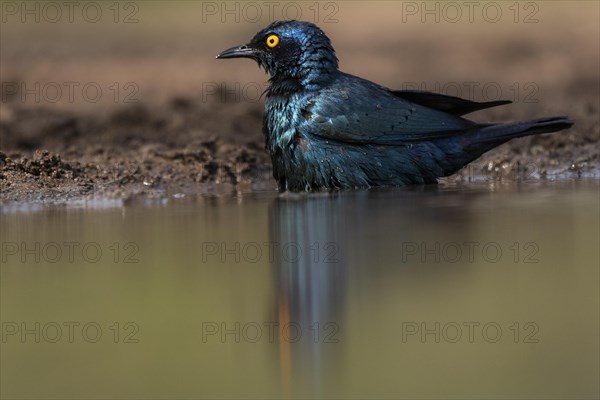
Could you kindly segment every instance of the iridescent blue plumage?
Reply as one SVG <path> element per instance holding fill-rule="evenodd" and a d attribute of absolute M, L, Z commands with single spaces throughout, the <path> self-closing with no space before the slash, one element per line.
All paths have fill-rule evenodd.
<path fill-rule="evenodd" d="M 281 190 L 293 191 L 434 183 L 440 177 L 452 174 L 485 152 L 515 137 L 560 130 L 570 127 L 572 123 L 565 116 L 504 124 L 480 124 L 460 117 L 469 112 L 508 103 L 504 101 L 481 103 L 428 92 L 412 91 L 393 91 L 366 80 L 339 71 L 334 49 L 326 35 L 315 24 L 299 21 L 274 22 L 254 36 L 250 43 L 224 51 L 217 58 L 245 57 L 255 59 L 270 75 L 263 126 L 267 148 L 272 158 L 274 176 Z"/>

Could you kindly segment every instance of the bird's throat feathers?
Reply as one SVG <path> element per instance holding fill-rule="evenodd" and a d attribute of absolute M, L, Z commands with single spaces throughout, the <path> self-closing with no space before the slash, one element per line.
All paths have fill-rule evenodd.
<path fill-rule="evenodd" d="M 330 60 L 321 59 L 308 62 L 305 64 L 292 68 L 279 69 L 275 66 L 263 65 L 261 66 L 270 74 L 268 94 L 282 94 L 291 93 L 304 90 L 317 90 L 321 89 L 330 82 L 333 81 L 339 72 L 337 68 L 337 58 L 335 63 Z"/>

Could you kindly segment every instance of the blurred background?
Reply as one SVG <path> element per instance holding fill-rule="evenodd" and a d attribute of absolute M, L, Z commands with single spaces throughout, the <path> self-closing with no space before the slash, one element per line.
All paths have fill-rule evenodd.
<path fill-rule="evenodd" d="M 50 2 L 0 1 L 0 238 L 0 305 L 1 309 L 0 398 L 599 398 L 599 260 L 600 8 L 598 1 L 348 1 L 296 2 L 128 1 Z M 331 195 L 278 196 L 261 132 L 264 91 L 268 77 L 250 60 L 214 60 L 219 51 L 246 42 L 272 20 L 295 18 L 317 23 L 331 38 L 343 70 L 395 89 L 423 89 L 480 101 L 508 99 L 516 104 L 476 113 L 473 120 L 511 120 L 566 114 L 577 122 L 569 131 L 510 141 L 436 186 L 335 193 Z M 299 257 L 287 252 L 290 248 L 303 251 Z M 302 332 L 282 331 L 292 324 Z M 471 258 L 467 246 L 478 244 Z"/>
<path fill-rule="evenodd" d="M 480 101 L 508 99 L 516 104 L 478 113 L 474 118 L 482 120 L 512 120 L 548 115 L 568 115 L 577 122 L 574 129 L 559 134 L 513 141 L 479 160 L 472 173 L 460 172 L 457 177 L 487 174 L 509 177 L 552 177 L 597 176 L 599 156 L 595 145 L 600 135 L 598 124 L 599 93 L 598 4 L 592 1 L 504 2 L 343 2 L 207 2 L 197 1 L 81 2 L 74 4 L 2 1 L 1 49 L 2 114 L 0 120 L 0 150 L 7 154 L 6 175 L 13 184 L 10 190 L 0 190 L 3 200 L 17 200 L 34 189 L 42 196 L 59 181 L 64 189 L 49 196 L 85 196 L 100 183 L 107 196 L 122 197 L 132 193 L 160 196 L 154 188 L 174 187 L 178 189 L 224 183 L 242 190 L 271 185 L 268 156 L 262 149 L 261 114 L 268 77 L 250 60 L 215 60 L 215 55 L 223 49 L 246 42 L 272 20 L 298 18 L 316 23 L 331 37 L 343 70 L 392 88 L 429 90 Z M 50 182 L 19 172 L 28 169 L 39 175 L 55 176 Z M 145 162 L 145 172 L 135 168 Z M 80 179 L 80 185 L 73 185 L 74 176 Z"/>
<path fill-rule="evenodd" d="M 71 8 L 58 3 L 59 7 L 39 2 L 18 2 L 2 1 L 2 82 L 23 81 L 31 90 L 34 83 L 96 82 L 108 93 L 112 84 L 134 82 L 137 90 L 120 88 L 122 96 L 145 101 L 164 101 L 178 95 L 197 96 L 211 89 L 210 83 L 263 83 L 267 78 L 249 60 L 217 61 L 213 58 L 218 52 L 235 44 L 244 43 L 272 20 L 301 19 L 316 23 L 332 38 L 343 70 L 378 82 L 392 88 L 425 84 L 430 91 L 439 88 L 457 91 L 451 84 L 458 84 L 463 96 L 480 99 L 497 96 L 526 103 L 523 107 L 538 107 L 541 111 L 556 112 L 563 106 L 562 99 L 576 93 L 582 98 L 598 93 L 598 3 L 591 1 L 562 1 L 478 2 L 468 5 L 458 2 L 359 2 L 277 2 L 266 5 L 260 2 L 157 1 L 98 3 L 79 2 Z M 97 109 L 97 104 L 79 100 L 69 104 L 68 96 L 63 96 L 57 105 L 70 107 L 79 106 Z M 488 84 L 488 93 L 483 93 L 486 83 L 499 85 L 503 93 L 497 95 Z M 50 87 L 44 100 L 53 105 L 54 96 Z M 114 96 L 104 95 L 102 101 L 114 104 Z M 465 82 L 478 82 L 470 94 Z M 529 82 L 536 83 L 536 89 L 523 87 Z M 26 102 L 35 102 L 34 96 L 27 96 Z M 532 106 L 532 99 L 542 104 Z"/>
<path fill-rule="evenodd" d="M 87 196 L 94 192 L 121 199 L 135 193 L 160 198 L 164 188 L 180 191 L 214 190 L 214 185 L 242 191 L 273 187 L 268 156 L 263 150 L 262 111 L 268 76 L 250 60 L 215 60 L 215 55 L 226 48 L 248 42 L 254 34 L 273 20 L 298 18 L 316 23 L 331 37 L 343 70 L 392 88 L 428 90 L 480 101 L 508 99 L 516 104 L 476 113 L 472 118 L 480 120 L 511 120 L 566 114 L 577 122 L 573 129 L 559 134 L 515 140 L 487 154 L 450 180 L 462 180 L 484 175 L 509 178 L 549 178 L 598 177 L 599 104 L 599 5 L 595 1 L 489 2 L 331 2 L 216 2 L 204 1 L 79 2 L 75 4 L 3 1 L 0 59 L 2 90 L 0 141 L 5 176 L 12 187 L 0 186 L 0 198 L 10 201 Z"/>
<path fill-rule="evenodd" d="M 176 96 L 202 97 L 209 83 L 230 84 L 264 83 L 266 76 L 249 60 L 217 61 L 213 57 L 223 49 L 246 42 L 257 32 L 273 20 L 302 19 L 316 23 L 330 36 L 337 51 L 342 69 L 392 88 L 425 83 L 430 91 L 440 87 L 457 91 L 450 84 L 458 84 L 464 97 L 469 97 L 468 82 L 478 82 L 470 97 L 480 99 L 497 96 L 526 103 L 513 109 L 533 107 L 532 100 L 540 101 L 541 112 L 564 112 L 563 98 L 578 94 L 581 99 L 597 94 L 599 61 L 598 45 L 598 3 L 593 1 L 501 2 L 476 2 L 468 6 L 460 2 L 361 1 L 345 2 L 276 2 L 270 5 L 259 2 L 150 1 L 105 3 L 87 7 L 83 1 L 70 12 L 68 6 L 49 7 L 42 2 L 3 2 L 1 64 L 3 81 L 20 80 L 28 84 L 58 82 L 96 82 L 106 89 L 115 83 L 135 82 L 140 93 L 131 94 L 131 99 L 160 102 Z M 81 101 L 69 105 L 66 95 L 58 105 L 70 107 L 79 106 L 97 109 L 97 104 Z M 497 83 L 503 92 L 497 95 L 488 84 L 488 94 L 481 93 L 486 83 Z M 105 102 L 115 103 L 113 96 L 101 96 Z M 536 89 L 524 88 L 527 82 L 536 83 Z M 121 89 L 123 97 L 133 92 Z"/>

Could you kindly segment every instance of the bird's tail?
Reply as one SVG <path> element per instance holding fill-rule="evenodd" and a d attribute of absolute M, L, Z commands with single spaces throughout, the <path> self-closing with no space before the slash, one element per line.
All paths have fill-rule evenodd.
<path fill-rule="evenodd" d="M 571 127 L 574 123 L 568 117 L 562 116 L 560 117 L 553 117 L 543 118 L 526 121 L 522 121 L 503 124 L 494 124 L 485 126 L 477 131 L 472 139 L 474 143 L 485 145 L 489 143 L 494 147 L 511 139 L 521 137 L 537 134 L 555 132 Z"/>
<path fill-rule="evenodd" d="M 511 139 L 537 134 L 554 132 L 569 128 L 574 123 L 566 117 L 550 117 L 532 120 L 498 124 L 489 124 L 476 126 L 474 131 L 469 132 L 462 136 L 459 141 L 451 139 L 445 139 L 455 145 L 461 143 L 459 149 L 452 146 L 447 146 L 457 151 L 447 155 L 447 163 L 443 166 L 445 175 L 451 175 L 468 163 L 476 159 L 486 152 L 506 142 Z"/>

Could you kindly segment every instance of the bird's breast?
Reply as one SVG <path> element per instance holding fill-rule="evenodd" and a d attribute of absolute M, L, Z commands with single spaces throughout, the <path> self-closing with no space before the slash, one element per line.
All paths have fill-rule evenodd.
<path fill-rule="evenodd" d="M 263 125 L 263 132 L 265 136 L 268 149 L 273 153 L 277 151 L 286 151 L 302 134 L 301 127 L 306 117 L 304 110 L 306 109 L 307 100 L 304 96 L 291 94 L 293 95 L 284 95 L 270 96 L 265 105 L 265 111 Z"/>

